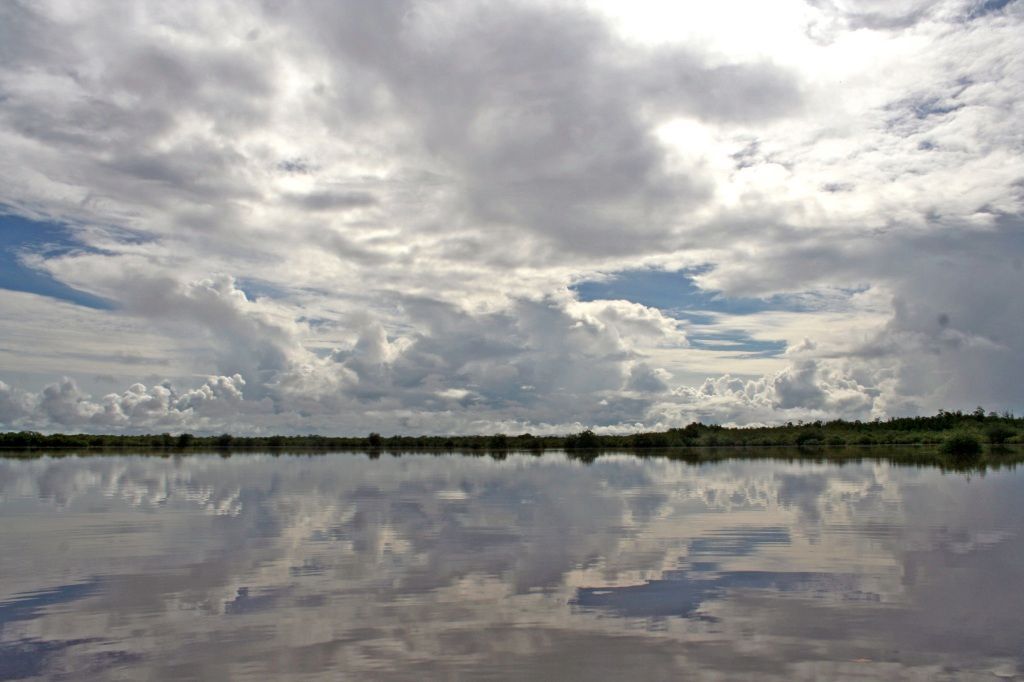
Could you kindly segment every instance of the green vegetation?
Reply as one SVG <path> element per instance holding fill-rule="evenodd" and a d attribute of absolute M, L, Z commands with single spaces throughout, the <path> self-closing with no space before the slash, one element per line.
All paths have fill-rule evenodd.
<path fill-rule="evenodd" d="M 996 423 L 989 426 L 986 430 L 986 435 L 989 442 L 994 445 L 1003 445 L 1017 434 L 1016 431 L 1005 424 L 1000 423 Z"/>
<path fill-rule="evenodd" d="M 972 431 L 964 430 L 957 430 L 948 435 L 941 445 L 942 452 L 953 455 L 976 455 L 981 452 L 981 441 L 978 435 Z"/>
<path fill-rule="evenodd" d="M 733 428 L 697 423 L 661 432 L 647 432 L 618 435 L 600 435 L 590 430 L 563 436 L 508 435 L 502 434 L 467 436 L 384 436 L 374 432 L 365 437 L 329 437 L 317 435 L 238 437 L 227 433 L 214 436 L 196 436 L 188 433 L 144 435 L 43 434 L 28 431 L 0 433 L 0 450 L 83 450 L 107 448 L 178 450 L 201 449 L 239 450 L 250 449 L 372 449 L 405 450 L 421 449 L 494 451 L 563 449 L 571 452 L 603 449 L 642 450 L 659 448 L 796 446 L 807 451 L 877 445 L 936 445 L 951 454 L 970 454 L 979 450 L 983 441 L 998 446 L 1024 444 L 1024 420 L 1007 413 L 998 415 L 979 408 L 969 413 L 940 411 L 936 416 L 899 418 L 863 422 L 839 420 L 760 427 Z"/>

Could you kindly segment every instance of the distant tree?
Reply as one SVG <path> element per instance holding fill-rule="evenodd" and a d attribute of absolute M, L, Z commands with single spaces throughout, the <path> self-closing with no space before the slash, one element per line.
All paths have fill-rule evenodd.
<path fill-rule="evenodd" d="M 193 443 L 195 439 L 194 435 L 190 433 L 184 432 L 178 436 L 176 443 L 178 448 L 186 448 L 190 447 Z"/>
<path fill-rule="evenodd" d="M 230 446 L 234 442 L 234 437 L 228 433 L 224 433 L 217 437 L 216 442 L 217 446 L 222 447 L 226 447 Z"/>
<path fill-rule="evenodd" d="M 382 443 L 382 438 L 380 434 L 376 432 L 371 432 L 367 438 L 368 444 L 372 447 L 380 447 Z"/>
<path fill-rule="evenodd" d="M 703 427 L 700 422 L 693 422 L 681 429 L 673 429 L 672 431 L 677 434 L 685 445 L 691 445 L 699 438 Z"/>
<path fill-rule="evenodd" d="M 576 438 L 576 447 L 582 449 L 591 449 L 601 447 L 600 437 L 591 430 L 587 429 L 579 433 Z"/>

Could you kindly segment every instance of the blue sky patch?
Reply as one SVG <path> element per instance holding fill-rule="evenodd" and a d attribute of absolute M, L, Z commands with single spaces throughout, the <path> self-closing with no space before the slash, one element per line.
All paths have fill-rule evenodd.
<path fill-rule="evenodd" d="M 806 299 L 790 296 L 775 296 L 764 298 L 732 298 L 704 290 L 697 286 L 692 277 L 704 271 L 701 269 L 676 271 L 640 270 L 619 272 L 604 280 L 582 281 L 570 287 L 581 301 L 608 300 L 626 300 L 659 309 L 666 315 L 698 325 L 712 325 L 715 319 L 708 313 L 744 315 L 767 311 L 806 312 L 814 309 Z M 714 332 L 691 328 L 687 333 L 692 347 L 709 350 L 744 352 L 749 357 L 770 357 L 780 355 L 787 347 L 785 340 L 771 340 L 755 339 L 742 330 L 718 328 Z"/>
<path fill-rule="evenodd" d="M 993 13 L 1001 11 L 1015 0 L 984 0 L 972 8 L 968 13 L 967 19 L 972 20 Z"/>
<path fill-rule="evenodd" d="M 96 309 L 113 309 L 112 302 L 65 285 L 44 272 L 27 267 L 21 262 L 20 255 L 25 252 L 41 253 L 50 256 L 56 256 L 83 249 L 82 245 L 75 240 L 68 227 L 57 223 L 30 220 L 14 215 L 0 213 L 0 288 L 31 293 L 49 297 Z"/>
<path fill-rule="evenodd" d="M 676 317 L 688 319 L 699 318 L 709 319 L 703 312 L 708 312 L 741 315 L 771 310 L 796 311 L 806 311 L 811 309 L 805 301 L 792 296 L 774 296 L 766 298 L 732 298 L 698 288 L 692 277 L 706 271 L 701 269 L 679 271 L 637 270 L 619 272 L 606 279 L 578 282 L 569 288 L 577 293 L 579 301 L 608 300 L 626 300 L 657 308 Z"/>
<path fill-rule="evenodd" d="M 768 357 L 780 356 L 786 350 L 788 343 L 783 340 L 771 340 L 755 339 L 745 332 L 735 330 L 716 332 L 706 332 L 690 329 L 687 336 L 691 347 L 705 350 L 728 351 L 740 351 L 744 353 L 743 358 Z"/>
<path fill-rule="evenodd" d="M 237 278 L 234 285 L 245 294 L 248 300 L 253 301 L 261 298 L 280 299 L 285 298 L 288 292 L 284 289 L 274 285 L 264 280 L 252 278 Z"/>

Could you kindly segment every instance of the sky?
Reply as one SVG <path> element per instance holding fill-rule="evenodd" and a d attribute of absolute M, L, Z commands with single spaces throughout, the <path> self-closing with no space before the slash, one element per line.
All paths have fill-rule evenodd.
<path fill-rule="evenodd" d="M 1012 0 L 797 0 L 678 3 L 631 0 L 485 2 L 392 0 L 320 2 L 84 3 L 53 1 L 0 4 L 0 410 L 0 429 L 38 431 L 365 434 L 632 432 L 702 422 L 741 425 L 835 418 L 864 420 L 953 409 L 1024 410 L 1024 3 Z"/>

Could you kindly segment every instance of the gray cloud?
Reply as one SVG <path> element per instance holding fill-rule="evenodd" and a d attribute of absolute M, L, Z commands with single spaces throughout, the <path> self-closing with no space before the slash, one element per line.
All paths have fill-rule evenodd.
<path fill-rule="evenodd" d="M 0 422 L 10 425 L 16 423 L 31 412 L 32 406 L 30 397 L 20 390 L 0 381 Z"/>
<path fill-rule="evenodd" d="M 901 0 L 896 2 L 880 0 L 856 0 L 849 2 L 842 0 L 808 0 L 809 3 L 840 19 L 852 30 L 865 29 L 893 31 L 907 29 L 928 18 L 935 12 L 934 4 L 923 0 Z"/>
<path fill-rule="evenodd" d="M 687 175 L 669 171 L 663 149 L 652 136 L 644 108 L 653 107 L 665 113 L 692 114 L 713 120 L 761 120 L 791 110 L 800 97 L 791 74 L 767 65 L 706 66 L 698 56 L 679 50 L 648 54 L 631 49 L 614 38 L 605 25 L 577 9 L 544 9 L 501 3 L 481 8 L 425 6 L 397 3 L 340 3 L 301 19 L 313 24 L 312 31 L 339 59 L 335 60 L 334 86 L 340 106 L 351 98 L 349 80 L 368 78 L 388 94 L 389 112 L 412 128 L 420 145 L 461 180 L 455 187 L 469 216 L 502 232 L 509 227 L 529 230 L 563 251 L 595 251 L 650 248 L 666 237 L 678 215 L 705 200 L 708 188 L 696 168 Z"/>
<path fill-rule="evenodd" d="M 301 195 L 289 195 L 288 201 L 299 207 L 313 211 L 342 210 L 360 208 L 372 206 L 378 203 L 374 196 L 366 192 L 352 192 L 318 191 L 309 194 Z"/>

